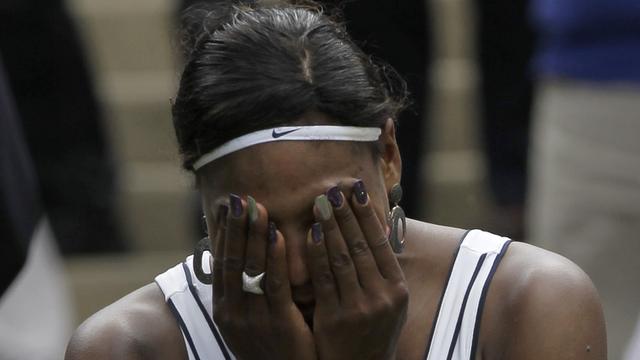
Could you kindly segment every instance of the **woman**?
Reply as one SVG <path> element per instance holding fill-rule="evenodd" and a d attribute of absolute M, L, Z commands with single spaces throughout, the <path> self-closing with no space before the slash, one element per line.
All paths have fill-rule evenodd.
<path fill-rule="evenodd" d="M 588 278 L 574 264 L 552 253 L 477 230 L 471 232 L 409 220 L 405 221 L 398 207 L 401 161 L 395 138 L 395 119 L 405 104 L 403 84 L 387 69 L 376 66 L 353 44 L 342 28 L 313 6 L 257 5 L 219 6 L 191 14 L 189 31 L 192 41 L 173 110 L 175 128 L 185 167 L 193 171 L 202 196 L 213 256 L 200 248 L 194 257 L 158 276 L 155 282 L 123 298 L 90 318 L 76 331 L 67 351 L 66 359 L 196 359 L 203 358 L 278 359 L 473 359 L 604 359 L 606 348 L 603 321 L 598 297 Z"/>

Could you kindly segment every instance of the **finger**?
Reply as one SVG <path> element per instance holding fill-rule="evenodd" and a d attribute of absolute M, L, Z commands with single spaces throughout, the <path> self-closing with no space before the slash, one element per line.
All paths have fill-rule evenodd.
<path fill-rule="evenodd" d="M 286 260 L 286 252 L 284 239 L 281 233 L 277 230 L 276 226 L 273 222 L 269 222 L 268 227 L 268 243 L 266 267 L 266 271 L 265 292 L 270 308 L 273 312 L 283 314 L 292 303 L 291 291 Z"/>
<path fill-rule="evenodd" d="M 265 260 L 268 235 L 268 215 L 266 210 L 262 205 L 257 203 L 251 196 L 247 196 L 247 213 L 249 225 L 247 245 L 246 246 L 246 254 L 244 266 L 244 271 L 251 276 L 256 276 L 265 272 Z M 247 293 L 246 296 L 249 303 L 248 309 L 257 315 L 265 314 L 266 304 L 264 295 L 258 295 Z"/>
<path fill-rule="evenodd" d="M 244 269 L 244 258 L 247 236 L 246 212 L 245 210 L 246 204 L 241 198 L 234 194 L 230 194 L 229 212 L 227 218 L 227 223 L 225 241 L 225 251 L 223 261 L 223 271 L 224 293 L 225 299 L 229 299 L 230 303 L 237 304 L 240 300 L 243 294 L 242 285 L 242 272 Z"/>
<path fill-rule="evenodd" d="M 349 203 L 345 201 L 344 195 L 336 185 L 327 191 L 327 197 L 333 207 L 333 211 L 334 217 L 344 238 L 355 267 L 360 283 L 363 288 L 374 288 L 379 285 L 382 277 L 370 249 L 364 234 L 361 228 L 361 225 L 353 212 Z"/>
<path fill-rule="evenodd" d="M 386 279 L 393 280 L 402 280 L 404 276 L 396 257 L 389 243 L 387 235 L 383 228 L 371 203 L 362 180 L 357 180 L 353 186 L 353 193 L 351 201 L 353 210 L 360 224 L 376 262 L 381 275 Z"/>
<path fill-rule="evenodd" d="M 226 220 L 228 211 L 228 207 L 225 203 L 218 207 L 218 212 L 216 216 L 217 221 L 215 240 L 215 247 L 212 259 L 213 264 L 211 266 L 213 273 L 213 295 L 216 303 L 224 296 L 223 275 L 223 264 L 225 240 L 226 224 Z"/>
<path fill-rule="evenodd" d="M 314 211 L 317 221 L 321 223 L 324 236 L 324 241 L 327 251 L 330 266 L 337 283 L 341 302 L 347 304 L 356 301 L 361 289 L 353 263 L 343 236 L 333 214 L 332 207 L 328 200 L 327 196 L 323 194 L 316 198 L 314 206 Z"/>
<path fill-rule="evenodd" d="M 327 309 L 336 309 L 339 304 L 338 295 L 333 274 L 330 266 L 322 227 L 321 223 L 314 223 L 307 237 L 307 260 L 310 271 L 312 283 L 314 290 L 316 301 L 316 306 Z"/>
<path fill-rule="evenodd" d="M 244 266 L 244 270 L 251 276 L 255 276 L 265 271 L 265 261 L 268 233 L 268 217 L 266 209 L 262 205 L 257 203 L 252 197 L 247 196 L 247 210 L 249 221 L 248 239 L 246 247 L 246 254 Z"/>

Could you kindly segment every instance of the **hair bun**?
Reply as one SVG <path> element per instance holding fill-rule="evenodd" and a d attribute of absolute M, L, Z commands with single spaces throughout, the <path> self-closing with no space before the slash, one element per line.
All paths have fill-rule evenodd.
<path fill-rule="evenodd" d="M 311 9 L 319 9 L 320 7 L 315 1 L 311 0 L 228 0 L 206 1 L 203 0 L 192 5 L 183 11 L 180 21 L 180 33 L 179 42 L 184 58 L 188 59 L 194 51 L 215 32 L 221 29 L 227 24 L 232 22 L 235 16 L 239 13 L 261 8 L 282 7 L 292 6 L 297 7 L 303 7 Z"/>
<path fill-rule="evenodd" d="M 228 1 L 212 1 L 210 2 L 202 2 L 194 4 L 183 11 L 180 22 L 179 45 L 185 59 L 188 59 L 196 48 L 214 32 L 222 27 L 231 20 L 234 4 L 236 2 Z"/>
<path fill-rule="evenodd" d="M 250 1 L 208 0 L 214 2 L 198 5 L 187 10 L 183 17 L 183 47 L 186 57 L 175 102 L 172 107 L 173 121 L 184 168 L 191 170 L 194 162 L 203 154 L 232 139 L 253 131 L 308 121 L 302 117 L 310 112 L 324 113 L 333 122 L 347 126 L 380 127 L 390 118 L 395 118 L 404 107 L 406 96 L 403 85 L 390 69 L 383 70 L 355 45 L 346 32 L 343 25 L 328 15 L 320 5 L 308 0 L 266 0 Z"/>

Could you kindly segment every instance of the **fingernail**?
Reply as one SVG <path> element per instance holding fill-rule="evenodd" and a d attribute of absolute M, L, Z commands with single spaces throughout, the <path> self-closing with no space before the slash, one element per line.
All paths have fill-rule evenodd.
<path fill-rule="evenodd" d="M 324 195 L 317 196 L 315 199 L 315 205 L 318 209 L 320 214 L 321 220 L 326 221 L 330 219 L 332 210 L 331 209 L 331 205 L 328 200 L 326 195 L 322 194 Z"/>
<path fill-rule="evenodd" d="M 219 224 L 224 221 L 225 221 L 228 213 L 229 208 L 228 207 L 226 204 L 221 204 L 218 209 L 217 223 Z"/>
<path fill-rule="evenodd" d="M 315 244 L 319 244 L 322 239 L 323 234 L 322 231 L 322 227 L 320 223 L 314 223 L 312 226 L 312 239 Z"/>
<path fill-rule="evenodd" d="M 353 188 L 353 192 L 355 196 L 358 203 L 362 205 L 366 204 L 368 197 L 364 184 L 362 180 L 359 180 L 354 183 Z"/>
<path fill-rule="evenodd" d="M 277 240 L 276 226 L 274 222 L 269 222 L 268 227 L 268 239 L 270 244 L 275 244 Z"/>
<path fill-rule="evenodd" d="M 337 186 L 333 186 L 328 190 L 326 194 L 329 201 L 333 206 L 335 208 L 340 208 L 343 202 L 343 198 L 340 190 Z"/>
<path fill-rule="evenodd" d="M 248 210 L 249 219 L 251 223 L 255 223 L 257 221 L 258 217 L 258 211 L 255 199 L 251 196 L 247 196 Z"/>
<path fill-rule="evenodd" d="M 234 194 L 230 194 L 229 197 L 232 214 L 235 217 L 240 217 L 242 214 L 243 209 L 242 202 L 241 198 L 238 196 Z"/>

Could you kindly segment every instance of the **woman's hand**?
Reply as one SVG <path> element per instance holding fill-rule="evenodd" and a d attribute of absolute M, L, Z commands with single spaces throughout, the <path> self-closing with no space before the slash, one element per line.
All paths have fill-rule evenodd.
<path fill-rule="evenodd" d="M 337 186 L 315 200 L 314 213 L 318 222 L 313 225 L 307 240 L 308 261 L 316 298 L 316 306 L 314 314 L 313 331 L 319 359 L 394 359 L 398 337 L 406 319 L 409 294 L 404 275 L 391 248 L 384 230 L 370 202 L 361 180 L 354 184 L 351 199 L 347 199 Z"/>
<path fill-rule="evenodd" d="M 213 316 L 226 342 L 236 357 L 240 359 L 316 359 L 315 346 L 313 336 L 302 315 L 292 300 L 286 260 L 284 239 L 273 223 L 269 223 L 266 209 L 249 197 L 245 201 L 235 195 L 230 195 L 229 208 L 222 205 L 218 215 L 218 221 L 213 268 Z M 242 274 L 244 270 L 252 277 L 265 271 L 264 295 L 258 295 L 242 291 Z"/>

